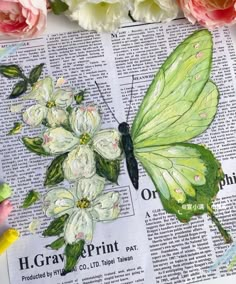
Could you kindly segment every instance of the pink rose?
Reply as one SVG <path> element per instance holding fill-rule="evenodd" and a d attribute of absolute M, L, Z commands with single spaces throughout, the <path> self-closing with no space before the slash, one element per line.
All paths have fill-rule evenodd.
<path fill-rule="evenodd" d="M 180 6 L 183 11 L 185 16 L 189 21 L 193 23 L 198 22 L 202 25 L 210 29 L 228 24 L 232 24 L 236 22 L 236 0 L 177 0 Z"/>
<path fill-rule="evenodd" d="M 7 199 L 8 200 L 4 200 L 1 204 L 0 202 L 0 224 L 2 224 L 6 220 L 8 216 L 11 212 L 13 208 L 13 207 L 10 201 Z"/>
<path fill-rule="evenodd" d="M 6 34 L 10 36 L 21 38 L 25 37 L 26 38 L 34 37 L 42 33 L 46 27 L 47 11 L 47 0 L 0 0 L 0 33 Z"/>

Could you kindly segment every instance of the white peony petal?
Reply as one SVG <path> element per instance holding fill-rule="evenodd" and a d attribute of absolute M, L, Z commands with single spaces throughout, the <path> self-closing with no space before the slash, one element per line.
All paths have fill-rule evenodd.
<path fill-rule="evenodd" d="M 68 113 L 64 110 L 55 107 L 48 109 L 47 117 L 47 121 L 50 126 L 51 127 L 55 127 L 59 126 L 64 125 L 68 122 Z"/>
<path fill-rule="evenodd" d="M 60 89 L 56 90 L 52 96 L 52 100 L 55 101 L 56 107 L 65 108 L 66 108 L 72 104 L 73 100 L 73 92 L 68 90 Z"/>
<path fill-rule="evenodd" d="M 77 190 L 76 195 L 79 200 L 85 198 L 89 200 L 87 201 L 91 201 L 93 200 L 103 191 L 105 184 L 105 179 L 95 174 L 93 177 L 87 179 L 85 178 L 80 179 L 77 184 Z"/>
<path fill-rule="evenodd" d="M 79 208 L 75 210 L 69 218 L 65 225 L 64 230 L 64 236 L 66 243 L 72 244 L 73 243 L 80 240 L 84 240 L 87 242 L 91 242 L 93 238 L 93 236 L 94 226 L 92 218 L 90 214 L 84 210 Z"/>
<path fill-rule="evenodd" d="M 109 0 L 105 1 L 97 0 L 91 0 L 87 1 L 80 1 L 80 2 L 75 9 L 69 9 L 68 15 L 74 20 L 78 21 L 80 26 L 88 30 L 95 30 L 99 32 L 108 32 L 116 30 L 120 26 L 121 22 L 127 15 L 128 10 L 129 10 L 127 5 L 129 1 L 125 0 Z"/>
<path fill-rule="evenodd" d="M 91 150 L 89 146 L 85 145 L 81 145 L 69 153 L 67 157 L 63 163 L 63 168 L 64 174 L 66 179 L 72 181 L 83 178 L 88 178 L 94 175 L 96 171 L 96 167 L 94 155 L 93 151 Z"/>
<path fill-rule="evenodd" d="M 54 155 L 65 153 L 72 150 L 79 142 L 79 139 L 76 137 L 70 132 L 61 127 L 60 127 L 52 129 L 48 129 L 43 135 L 43 143 L 42 145 L 45 151 L 51 154 L 56 154 Z"/>
<path fill-rule="evenodd" d="M 121 154 L 121 150 L 119 145 L 120 143 L 120 136 L 118 132 L 114 129 L 105 129 L 96 133 L 93 139 L 93 147 L 96 152 L 102 156 L 107 159 L 112 160 L 119 158 Z"/>
<path fill-rule="evenodd" d="M 32 99 L 38 101 L 38 103 L 43 104 L 41 105 L 46 105 L 47 102 L 50 101 L 51 96 L 53 92 L 53 81 L 51 77 L 47 77 L 42 80 L 37 81 L 34 85 L 31 92 L 28 95 L 24 96 L 24 99 Z"/>
<path fill-rule="evenodd" d="M 47 108 L 39 104 L 37 104 L 32 106 L 27 109 L 26 110 L 23 115 L 23 121 L 27 124 L 34 127 L 39 126 L 42 122 L 45 117 L 46 117 L 47 113 Z"/>
<path fill-rule="evenodd" d="M 43 210 L 47 217 L 59 217 L 67 213 L 67 214 L 71 214 L 73 209 L 75 205 L 75 202 L 73 194 L 69 191 L 63 188 L 57 188 L 49 191 L 45 196 L 43 202 Z"/>
<path fill-rule="evenodd" d="M 101 118 L 97 109 L 95 106 L 90 106 L 84 107 L 86 106 L 81 106 L 79 107 L 74 109 L 71 114 L 70 117 L 70 123 L 72 130 L 77 134 L 75 135 L 79 136 L 86 133 L 92 136 L 100 127 L 101 122 Z"/>
<path fill-rule="evenodd" d="M 91 208 L 92 208 L 90 212 L 94 220 L 101 221 L 107 221 L 116 219 L 119 215 L 120 211 L 119 202 L 120 198 L 119 193 L 115 192 L 110 192 L 104 194 L 100 196 L 93 202 L 92 201 Z"/>
<path fill-rule="evenodd" d="M 170 0 L 135 0 L 134 3 L 134 9 L 131 13 L 135 20 L 147 22 L 167 22 L 177 17 L 179 9 L 177 4 L 176 1 Z"/>

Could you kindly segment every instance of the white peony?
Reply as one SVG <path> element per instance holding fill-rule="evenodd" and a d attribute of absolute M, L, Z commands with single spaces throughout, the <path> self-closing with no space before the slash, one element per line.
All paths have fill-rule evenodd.
<path fill-rule="evenodd" d="M 179 9 L 177 4 L 175 0 L 134 0 L 134 4 L 133 9 L 131 13 L 134 19 L 138 21 L 151 22 L 167 22 L 177 17 Z"/>
<path fill-rule="evenodd" d="M 104 1 L 98 0 L 63 0 L 69 7 L 67 14 L 70 18 L 78 22 L 81 27 L 87 30 L 94 30 L 98 32 L 111 32 L 117 29 L 120 25 L 123 19 L 127 18 L 128 12 L 130 8 L 129 6 L 130 0 L 102 0 Z"/>
<path fill-rule="evenodd" d="M 105 179 L 95 174 L 92 178 L 79 180 L 75 188 L 68 190 L 64 188 L 56 188 L 48 192 L 44 198 L 43 205 L 43 210 L 47 216 L 56 218 L 69 213 L 69 218 L 64 227 L 64 238 L 67 243 L 71 244 L 80 240 L 84 240 L 88 242 L 92 242 L 95 223 L 98 221 L 110 221 L 116 219 L 119 215 L 120 211 L 119 204 L 120 197 L 118 192 L 113 192 L 103 193 L 105 183 Z"/>

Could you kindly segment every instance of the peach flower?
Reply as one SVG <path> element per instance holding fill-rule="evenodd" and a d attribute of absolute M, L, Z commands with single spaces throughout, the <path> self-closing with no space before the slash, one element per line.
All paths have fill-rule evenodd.
<path fill-rule="evenodd" d="M 47 0 L 0 0 L 0 33 L 2 33 L 13 37 L 22 38 L 27 38 L 34 37 L 42 33 L 46 27 L 47 11 Z"/>
<path fill-rule="evenodd" d="M 236 22 L 236 0 L 178 0 L 179 5 L 190 22 L 195 23 L 196 21 L 200 24 L 210 29 L 228 24 L 232 24 Z"/>
<path fill-rule="evenodd" d="M 7 198 L 6 200 L 5 200 L 1 203 L 0 204 L 0 224 L 4 223 L 8 216 L 11 212 L 13 208 L 12 204 L 11 203 Z"/>

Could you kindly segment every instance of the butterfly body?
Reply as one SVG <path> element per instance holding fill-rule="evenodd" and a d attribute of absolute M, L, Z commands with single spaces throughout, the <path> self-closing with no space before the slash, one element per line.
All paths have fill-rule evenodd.
<path fill-rule="evenodd" d="M 138 189 L 139 185 L 139 179 L 138 164 L 136 159 L 134 155 L 134 151 L 133 142 L 130 133 L 130 129 L 129 125 L 125 122 L 123 122 L 119 124 L 118 129 L 121 135 L 121 139 L 122 147 L 124 151 L 125 155 L 127 168 L 129 176 L 135 189 Z"/>

